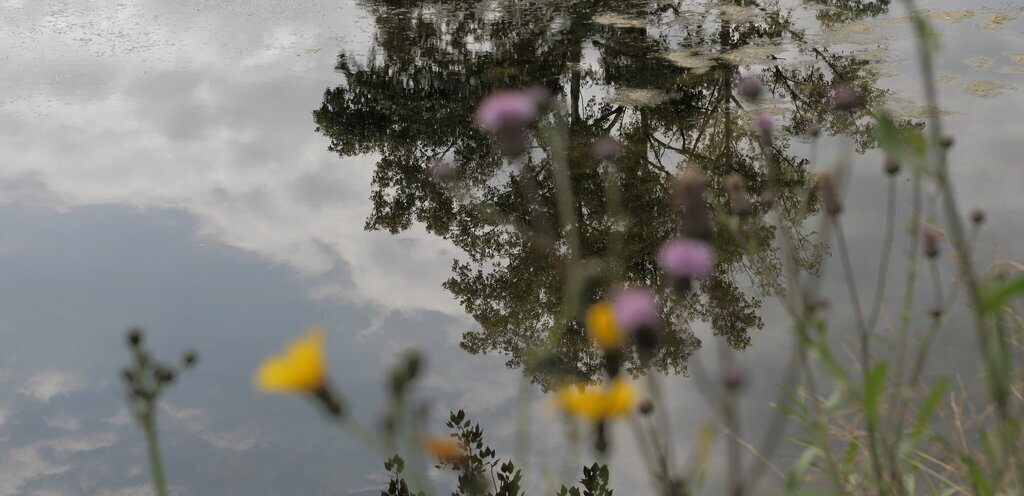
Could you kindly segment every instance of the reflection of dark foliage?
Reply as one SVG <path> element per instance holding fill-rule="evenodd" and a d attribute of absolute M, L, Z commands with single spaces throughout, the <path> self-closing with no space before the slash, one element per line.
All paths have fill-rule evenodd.
<path fill-rule="evenodd" d="M 512 461 L 498 458 L 494 449 L 485 443 L 483 429 L 467 417 L 463 410 L 451 413 L 446 423 L 452 437 L 464 450 L 465 456 L 457 460 L 440 461 L 436 468 L 449 470 L 457 474 L 457 484 L 452 496 L 521 496 L 525 494 L 522 488 L 522 474 Z M 583 469 L 582 488 L 562 486 L 557 494 L 561 496 L 612 496 L 612 490 L 608 487 L 609 473 L 607 466 L 596 463 Z M 395 455 L 383 463 L 389 475 L 388 487 L 381 492 L 381 496 L 411 496 L 424 493 L 412 493 L 403 475 L 406 463 L 399 455 Z"/>
<path fill-rule="evenodd" d="M 608 258 L 616 220 L 607 207 L 606 180 L 615 176 L 627 221 L 619 276 L 593 285 L 587 300 L 601 298 L 616 284 L 661 286 L 654 256 L 661 243 L 675 233 L 680 220 L 669 201 L 671 184 L 681 161 L 702 168 L 711 180 L 706 201 L 714 213 L 729 211 L 721 181 L 732 172 L 743 175 L 752 199 L 763 193 L 768 181 L 761 148 L 749 124 L 753 114 L 732 90 L 742 67 L 721 57 L 704 72 L 675 65 L 664 55 L 675 49 L 718 54 L 798 37 L 787 12 L 762 6 L 763 16 L 749 21 L 689 26 L 671 31 L 602 25 L 593 21 L 594 13 L 611 10 L 642 19 L 653 19 L 675 8 L 647 2 L 496 2 L 485 15 L 472 2 L 406 2 L 367 0 L 366 7 L 376 18 L 376 48 L 363 63 L 344 53 L 336 66 L 345 82 L 325 91 L 322 107 L 313 112 L 318 130 L 330 139 L 330 149 L 344 156 L 373 153 L 380 156 L 373 176 L 372 209 L 365 228 L 399 233 L 417 222 L 465 251 L 468 259 L 453 263 L 453 276 L 444 284 L 481 327 L 463 336 L 462 347 L 473 353 L 500 353 L 509 357 L 509 367 L 524 368 L 535 382 L 549 384 L 542 367 L 529 367 L 531 352 L 547 341 L 548 331 L 562 305 L 566 256 L 557 220 L 548 145 L 533 128 L 536 150 L 515 167 L 502 159 L 492 142 L 471 121 L 477 103 L 496 89 L 542 85 L 555 94 L 563 110 L 548 117 L 548 125 L 565 126 L 583 257 Z M 779 261 L 769 249 L 776 233 L 761 222 L 762 208 L 740 225 L 742 238 L 720 229 L 711 240 L 720 258 L 716 275 L 683 301 L 662 292 L 668 326 L 653 365 L 661 370 L 685 372 L 687 358 L 701 343 L 687 326 L 694 319 L 704 320 L 735 349 L 750 345 L 750 329 L 761 328 L 759 293 L 778 289 Z M 828 134 L 852 134 L 863 149 L 871 143 L 871 131 L 859 123 L 864 111 L 852 116 L 830 112 L 830 96 L 839 83 L 854 85 L 869 104 L 882 93 L 872 87 L 877 77 L 863 60 L 799 44 L 801 51 L 816 63 L 796 66 L 767 66 L 760 74 L 770 92 L 793 102 L 788 132 L 799 135 L 809 123 L 820 123 Z M 784 222 L 798 223 L 807 213 L 798 190 L 809 185 L 808 160 L 791 155 L 787 139 L 776 139 L 767 152 L 779 165 L 778 183 L 792 188 L 777 192 Z M 594 378 L 601 370 L 601 359 L 576 319 L 555 347 L 553 360 L 570 374 Z M 595 137 L 611 133 L 623 146 L 623 156 L 613 165 L 597 163 L 588 152 Z M 650 90 L 660 99 L 651 103 L 583 96 L 599 90 L 622 91 L 628 88 Z M 426 172 L 434 161 L 443 158 L 457 165 L 458 179 L 452 183 L 433 182 Z M 820 248 L 798 239 L 801 267 L 813 271 L 821 256 Z M 856 2 L 828 1 L 871 15 Z M 584 62 L 585 47 L 596 61 L 597 71 Z M 627 357 L 628 370 L 636 371 L 637 356 Z"/>
<path fill-rule="evenodd" d="M 806 0 L 809 4 L 814 4 L 824 7 L 817 11 L 816 17 L 823 26 L 829 27 L 887 13 L 890 6 L 891 0 Z"/>

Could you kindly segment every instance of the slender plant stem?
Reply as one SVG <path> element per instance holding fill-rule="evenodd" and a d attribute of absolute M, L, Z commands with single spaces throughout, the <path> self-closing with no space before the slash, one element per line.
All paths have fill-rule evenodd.
<path fill-rule="evenodd" d="M 140 422 L 143 428 L 146 439 L 151 476 L 153 483 L 156 496 L 166 496 L 166 485 L 163 465 L 159 449 L 158 435 L 154 417 L 156 412 L 151 408 L 140 416 Z"/>
<path fill-rule="evenodd" d="M 885 234 L 878 272 L 876 278 L 876 285 L 873 304 L 868 316 L 866 326 L 868 333 L 873 332 L 881 309 L 887 284 L 888 268 L 893 244 L 895 219 L 896 188 L 897 184 L 894 177 L 890 177 L 888 188 Z"/>

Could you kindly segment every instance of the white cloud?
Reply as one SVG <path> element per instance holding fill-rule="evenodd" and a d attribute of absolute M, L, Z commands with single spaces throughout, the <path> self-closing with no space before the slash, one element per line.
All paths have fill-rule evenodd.
<path fill-rule="evenodd" d="M 64 371 L 48 370 L 34 374 L 24 384 L 16 390 L 20 393 L 40 401 L 46 402 L 54 397 L 74 393 L 84 388 L 84 381 L 79 374 Z"/>
<path fill-rule="evenodd" d="M 164 403 L 161 407 L 161 412 L 167 416 L 169 425 L 189 433 L 205 441 L 219 450 L 234 451 L 246 451 L 260 445 L 259 433 L 249 429 L 240 429 L 224 432 L 215 431 L 209 428 L 207 414 L 198 408 L 182 408 L 169 403 Z"/>
<path fill-rule="evenodd" d="M 35 443 L 11 448 L 0 459 L 0 496 L 12 496 L 23 494 L 24 486 L 31 481 L 47 476 L 64 473 L 71 468 L 68 464 L 55 462 L 43 456 L 42 451 L 47 443 Z"/>
<path fill-rule="evenodd" d="M 57 429 L 68 431 L 77 431 L 81 426 L 81 421 L 73 416 L 65 412 L 63 412 L 58 414 L 49 416 L 43 419 L 47 426 Z"/>
<path fill-rule="evenodd" d="M 273 7 L 238 27 L 238 12 L 250 10 L 245 2 L 225 1 L 197 16 L 187 16 L 158 2 L 138 1 L 123 9 L 110 9 L 105 2 L 80 0 L 52 13 L 30 7 L 15 10 L 0 42 L 30 43 L 34 51 L 0 43 L 0 59 L 19 76 L 8 99 L 0 86 L 0 131 L 12 131 L 14 139 L 4 141 L 4 166 L 0 172 L 0 203 L 18 202 L 64 209 L 100 204 L 187 211 L 198 220 L 200 234 L 293 268 L 311 281 L 313 298 L 336 298 L 397 310 L 435 310 L 457 315 L 462 309 L 440 286 L 458 249 L 416 228 L 399 236 L 363 232 L 363 222 L 372 209 L 368 197 L 374 157 L 343 159 L 326 150 L 327 140 L 314 132 L 310 111 L 319 106 L 323 88 L 337 83 L 335 33 L 359 33 L 358 18 L 351 11 L 293 12 L 310 6 Z M 44 47 L 54 47 L 51 64 L 42 69 L 33 54 Z M 51 67 L 66 67 L 67 71 L 56 78 Z M 224 31 L 234 32 L 231 42 L 224 43 Z M 116 44 L 99 41 L 116 38 Z"/>

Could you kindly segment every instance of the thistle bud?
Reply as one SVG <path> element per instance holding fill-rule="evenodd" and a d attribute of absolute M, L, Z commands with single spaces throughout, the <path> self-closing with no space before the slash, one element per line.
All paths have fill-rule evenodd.
<path fill-rule="evenodd" d="M 164 364 L 159 364 L 155 366 L 154 372 L 154 376 L 157 381 L 161 383 L 168 383 L 172 382 L 175 378 L 176 373 L 174 369 Z"/>
<path fill-rule="evenodd" d="M 725 180 L 724 186 L 730 200 L 730 210 L 732 214 L 740 216 L 745 216 L 750 214 L 752 210 L 750 202 L 747 196 L 745 180 L 739 173 L 731 173 Z"/>
<path fill-rule="evenodd" d="M 984 223 L 986 219 L 986 211 L 980 208 L 975 208 L 971 213 L 971 221 L 976 225 L 980 225 Z"/>
<path fill-rule="evenodd" d="M 645 400 L 641 401 L 638 407 L 638 410 L 641 415 L 647 416 L 654 412 L 654 405 L 652 401 L 648 399 L 643 399 Z"/>
<path fill-rule="evenodd" d="M 764 90 L 760 80 L 758 78 L 751 76 L 747 76 L 740 79 L 738 86 L 740 95 L 750 100 L 755 100 L 759 98 Z"/>
<path fill-rule="evenodd" d="M 591 153 L 597 160 L 606 161 L 613 161 L 619 158 L 622 153 L 622 148 L 619 142 L 610 136 L 604 136 L 595 140 L 591 148 Z"/>
<path fill-rule="evenodd" d="M 707 185 L 707 178 L 699 171 L 692 169 L 683 173 L 674 184 L 674 202 L 679 210 L 681 220 L 680 227 L 680 233 L 687 237 L 704 240 L 709 240 L 714 232 L 710 214 L 704 201 L 703 195 Z"/>
<path fill-rule="evenodd" d="M 141 343 L 143 339 L 144 334 L 141 329 L 136 327 L 129 329 L 126 333 L 126 340 L 130 347 L 138 347 Z"/>
<path fill-rule="evenodd" d="M 721 381 L 726 390 L 730 392 L 735 392 L 744 386 L 746 374 L 744 370 L 739 367 L 732 365 L 726 365 L 721 372 Z"/>
<path fill-rule="evenodd" d="M 755 126 L 761 139 L 764 141 L 770 141 L 774 130 L 775 122 L 774 118 L 767 114 L 760 114 L 755 121 Z"/>
<path fill-rule="evenodd" d="M 938 230 L 932 227 L 927 227 L 922 234 L 922 243 L 925 256 L 929 258 L 934 258 L 938 256 L 940 249 L 940 234 Z"/>
<path fill-rule="evenodd" d="M 760 196 L 759 201 L 762 207 L 766 210 L 770 210 L 773 206 L 776 200 L 776 194 L 771 190 L 764 190 Z"/>
<path fill-rule="evenodd" d="M 816 183 L 818 192 L 825 209 L 826 214 L 833 217 L 839 214 L 842 210 L 842 206 L 839 200 L 833 176 L 830 172 L 826 171 L 818 173 Z"/>
<path fill-rule="evenodd" d="M 193 367 L 196 363 L 198 359 L 198 354 L 193 350 L 188 350 L 183 353 L 180 361 L 182 368 L 189 368 Z"/>
<path fill-rule="evenodd" d="M 901 167 L 899 161 L 894 158 L 888 154 L 885 158 L 883 169 L 884 168 L 885 173 L 891 176 L 895 175 L 899 172 Z"/>

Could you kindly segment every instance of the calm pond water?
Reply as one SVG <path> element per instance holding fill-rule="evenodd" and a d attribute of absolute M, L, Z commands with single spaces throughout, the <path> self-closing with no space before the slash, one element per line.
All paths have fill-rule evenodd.
<path fill-rule="evenodd" d="M 849 179 L 845 225 L 862 291 L 873 284 L 885 215 L 882 163 L 864 123 L 830 117 L 824 98 L 838 79 L 853 83 L 871 104 L 888 104 L 901 119 L 924 120 L 905 11 L 890 2 L 782 1 L 761 7 L 737 7 L 751 2 L 493 2 L 181 0 L 55 1 L 0 0 L 0 452 L 0 495 L 149 494 L 144 445 L 122 404 L 118 371 L 128 359 L 121 340 L 127 325 L 144 325 L 155 353 L 170 359 L 186 347 L 200 350 L 201 364 L 172 388 L 161 412 L 164 457 L 176 494 L 378 494 L 385 481 L 382 458 L 331 427 L 305 402 L 253 393 L 250 374 L 263 358 L 311 323 L 326 326 L 332 374 L 358 416 L 372 423 L 384 402 L 384 373 L 401 351 L 415 346 L 429 357 L 423 392 L 438 430 L 449 409 L 464 408 L 485 426 L 492 446 L 511 454 L 524 349 L 537 342 L 558 303 L 559 271 L 504 223 L 481 213 L 481 205 L 527 222 L 530 216 L 490 140 L 472 126 L 476 103 L 497 88 L 543 85 L 557 94 L 569 123 L 585 250 L 601 254 L 610 224 L 588 149 L 594 138 L 609 131 L 623 142 L 626 209 L 638 220 L 625 239 L 626 279 L 653 282 L 652 252 L 675 228 L 666 207 L 667 183 L 681 161 L 699 162 L 712 176 L 713 189 L 735 170 L 758 192 L 763 179 L 749 122 L 759 112 L 777 116 L 780 156 L 793 182 L 834 161 L 845 147 L 862 150 Z M 923 2 L 941 37 L 940 88 L 947 127 L 958 139 L 951 158 L 962 204 L 986 208 L 991 220 L 979 243 L 981 261 L 1023 258 L 1024 186 L 1024 10 L 1015 1 Z M 676 444 L 685 448 L 710 414 L 684 373 L 691 358 L 714 363 L 716 343 L 727 342 L 756 381 L 744 400 L 744 424 L 756 433 L 770 408 L 790 341 L 784 314 L 763 293 L 776 283 L 776 254 L 750 261 L 727 239 L 716 239 L 725 267 L 692 304 L 680 309 L 670 344 L 658 358 L 677 414 Z M 546 378 L 533 370 L 531 488 L 559 478 L 560 428 L 540 390 Z M 937 371 L 975 372 L 954 318 L 932 361 Z M 648 489 L 632 446 L 624 439 L 613 483 L 624 495 Z M 774 95 L 756 109 L 734 98 L 732 80 L 748 72 L 762 75 Z M 596 356 L 569 339 L 561 348 L 564 364 L 583 374 L 595 373 Z M 456 186 L 442 187 L 423 173 L 438 157 L 453 161 L 461 174 Z M 802 130 L 813 121 L 826 128 L 816 164 Z M 834 275 L 836 262 L 808 243 L 805 262 Z M 822 290 L 839 303 L 846 289 L 833 277 Z M 549 207 L 550 178 L 540 173 L 536 192 Z M 905 220 L 907 183 L 901 181 L 897 227 Z M 831 320 L 846 323 L 850 309 L 834 304 Z M 711 462 L 711 495 L 720 477 Z"/>

